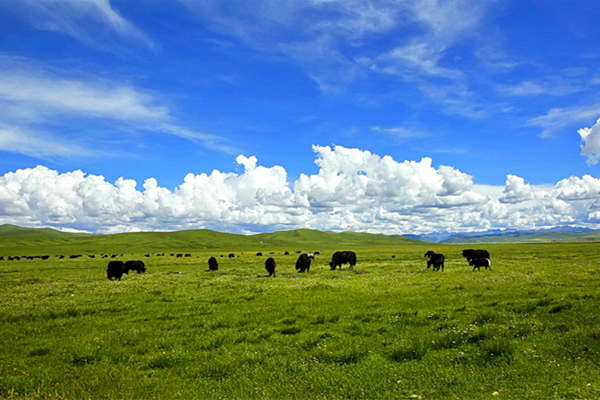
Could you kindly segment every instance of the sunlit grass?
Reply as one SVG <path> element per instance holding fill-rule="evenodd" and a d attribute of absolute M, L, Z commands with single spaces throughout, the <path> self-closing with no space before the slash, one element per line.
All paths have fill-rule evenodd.
<path fill-rule="evenodd" d="M 106 280 L 106 259 L 90 258 L 0 262 L 0 398 L 248 398 L 474 398 L 510 398 L 600 398 L 600 252 L 597 244 L 488 245 L 493 259 L 493 271 L 474 272 L 460 256 L 461 246 L 428 246 L 447 255 L 446 272 L 435 272 L 425 269 L 424 246 L 410 245 L 394 248 L 354 248 L 359 258 L 356 269 L 330 271 L 327 263 L 333 251 L 326 250 L 316 258 L 309 274 L 296 274 L 294 265 L 297 255 L 289 248 L 260 248 L 236 252 L 237 258 L 227 258 L 228 250 L 190 250 L 191 258 L 168 257 L 169 252 L 184 252 L 178 248 L 167 249 L 165 258 L 125 252 L 119 259 L 142 259 L 148 266 L 147 274 L 126 274 L 119 283 Z M 277 277 L 268 277 L 263 263 L 269 255 L 277 260 Z M 219 271 L 207 271 L 207 258 L 217 256 Z M 79 250 L 69 246 L 64 254 Z M 265 257 L 253 255 L 260 250 Z"/>

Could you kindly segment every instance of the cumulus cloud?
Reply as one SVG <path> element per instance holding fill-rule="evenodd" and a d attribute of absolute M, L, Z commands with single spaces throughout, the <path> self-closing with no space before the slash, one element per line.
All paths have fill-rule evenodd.
<path fill-rule="evenodd" d="M 525 183 L 525 180 L 521 177 L 511 174 L 507 174 L 506 181 L 503 193 L 503 196 L 498 199 L 504 203 L 516 203 L 525 201 L 533 199 L 533 190 L 531 185 Z"/>
<path fill-rule="evenodd" d="M 364 150 L 339 146 L 313 146 L 318 171 L 314 174 L 301 174 L 297 180 L 290 182 L 284 166 L 263 166 L 255 156 L 239 155 L 235 160 L 244 170 L 240 173 L 215 170 L 209 173 L 188 173 L 181 184 L 173 189 L 163 188 L 155 178 L 147 178 L 139 187 L 136 181 L 124 178 L 109 183 L 103 176 L 77 171 L 60 173 L 43 166 L 19 170 L 0 176 L 0 223 L 14 223 L 32 226 L 47 226 L 95 232 L 109 232 L 203 228 L 240 232 L 298 228 L 303 227 L 327 230 L 346 230 L 391 233 L 423 233 L 437 231 L 474 231 L 505 228 L 518 229 L 546 228 L 563 224 L 574 224 L 593 227 L 600 225 L 600 179 L 589 176 L 565 178 L 553 186 L 537 186 L 526 184 L 523 178 L 508 174 L 505 186 L 486 186 L 474 184 L 471 176 L 451 166 L 435 167 L 431 159 L 397 161 L 389 156 L 381 156 Z"/>
<path fill-rule="evenodd" d="M 581 138 L 581 154 L 587 157 L 588 164 L 597 164 L 600 159 L 600 120 L 599 118 L 592 127 L 579 129 L 578 132 Z"/>

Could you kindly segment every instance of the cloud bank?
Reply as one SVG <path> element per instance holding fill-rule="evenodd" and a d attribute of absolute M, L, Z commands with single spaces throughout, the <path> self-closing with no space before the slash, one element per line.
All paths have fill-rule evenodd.
<path fill-rule="evenodd" d="M 161 186 L 155 178 L 147 178 L 139 188 L 137 182 L 123 177 L 111 184 L 103 176 L 87 174 L 80 170 L 62 173 L 41 166 L 9 172 L 0 177 L 0 223 L 12 223 L 30 226 L 46 226 L 103 233 L 146 230 L 171 230 L 191 228 L 207 228 L 233 232 L 248 232 L 306 227 L 324 230 L 345 230 L 405 234 L 414 234 L 441 231 L 463 232 L 491 229 L 529 229 L 555 227 L 563 224 L 598 227 L 600 223 L 600 179 L 588 175 L 563 179 L 554 185 L 528 185 L 523 178 L 509 174 L 504 186 L 474 185 L 472 176 L 450 166 L 435 167 L 431 159 L 397 161 L 390 157 L 355 148 L 320 146 L 314 145 L 313 149 L 318 172 L 312 175 L 302 174 L 293 182 L 289 181 L 286 169 L 282 166 L 261 166 L 256 157 L 240 155 L 235 160 L 245 170 L 241 173 L 214 171 L 208 173 L 188 173 L 181 184 L 172 190 Z"/>

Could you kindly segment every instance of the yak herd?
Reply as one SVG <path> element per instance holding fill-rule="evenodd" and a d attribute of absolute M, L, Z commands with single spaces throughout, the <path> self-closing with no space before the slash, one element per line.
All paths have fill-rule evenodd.
<path fill-rule="evenodd" d="M 487 269 L 491 269 L 491 263 L 489 251 L 482 249 L 466 249 L 462 251 L 462 255 L 467 261 L 470 266 L 473 266 L 473 272 L 476 268 L 479 272 L 481 267 L 485 267 Z M 423 256 L 428 259 L 427 261 L 427 268 L 432 267 L 433 272 L 434 271 L 444 270 L 444 262 L 445 258 L 443 254 L 429 250 Z"/>
<path fill-rule="evenodd" d="M 114 279 L 119 280 L 123 274 L 130 270 L 135 269 L 138 273 L 145 272 L 145 268 L 143 262 L 139 261 L 129 261 L 125 263 L 118 261 L 110 261 L 107 270 L 108 279 Z M 482 267 L 487 269 L 491 269 L 490 253 L 486 250 L 464 249 L 461 256 L 465 257 L 469 265 L 478 270 Z M 343 264 L 348 264 L 351 269 L 356 265 L 357 260 L 355 251 L 338 251 L 333 254 L 329 265 L 331 270 L 335 270 L 338 266 L 341 270 Z M 427 260 L 427 268 L 432 268 L 432 271 L 444 271 L 444 265 L 445 255 L 429 250 L 424 255 Z M 301 273 L 309 272 L 312 260 L 314 260 L 315 254 L 321 254 L 317 251 L 312 253 L 301 253 L 298 258 L 295 265 L 296 270 Z M 269 276 L 275 276 L 276 263 L 273 257 L 269 257 L 265 262 L 265 268 Z M 210 271 L 218 271 L 218 261 L 213 255 L 208 260 L 208 266 Z M 128 267 L 128 263 L 135 263 L 141 263 L 143 271 L 139 269 Z M 231 253 L 227 256 L 231 258 L 235 257 L 235 253 Z M 262 252 L 258 252 L 255 256 L 263 256 Z M 290 255 L 287 251 L 283 255 Z"/>
<path fill-rule="evenodd" d="M 138 274 L 146 272 L 146 267 L 143 261 L 137 260 L 124 261 L 110 260 L 107 266 L 107 276 L 109 280 L 120 280 L 124 274 L 128 274 L 131 271 L 136 271 Z M 462 251 L 462 255 L 467 261 L 470 266 L 479 271 L 483 267 L 486 269 L 491 269 L 491 261 L 489 251 L 481 249 L 466 249 Z M 337 251 L 333 254 L 329 265 L 331 270 L 335 270 L 338 266 L 341 270 L 343 264 L 348 264 L 351 269 L 357 264 L 356 252 L 352 251 Z M 444 267 L 445 255 L 429 250 L 423 255 L 427 260 L 427 268 L 433 271 L 444 271 Z M 310 271 L 311 263 L 320 252 L 316 251 L 312 253 L 303 253 L 298 250 L 299 255 L 296 262 L 295 267 L 298 272 L 302 273 Z M 265 268 L 269 276 L 275 276 L 276 263 L 273 257 L 269 257 L 265 262 Z M 9 261 L 15 260 L 26 259 L 32 260 L 35 259 L 47 260 L 50 256 L 9 256 L 5 259 Z M 217 271 L 219 266 L 216 258 L 212 255 L 208 260 L 208 266 L 210 271 Z M 185 257 L 191 257 L 190 253 L 171 253 L 170 255 L 178 258 Z M 115 258 L 118 254 L 108 255 L 104 254 L 101 258 Z M 82 255 L 69 255 L 70 259 L 82 257 Z M 235 258 L 235 253 L 229 253 L 228 258 Z M 262 252 L 258 252 L 255 256 L 263 256 Z M 56 258 L 63 259 L 66 257 L 62 255 Z M 0 256 L 0 261 L 5 260 L 4 256 Z M 287 250 L 283 255 L 291 255 Z M 156 256 L 164 256 L 164 253 L 160 253 Z M 150 254 L 145 254 L 146 257 L 150 257 Z M 89 255 L 90 258 L 94 258 L 94 255 Z"/>

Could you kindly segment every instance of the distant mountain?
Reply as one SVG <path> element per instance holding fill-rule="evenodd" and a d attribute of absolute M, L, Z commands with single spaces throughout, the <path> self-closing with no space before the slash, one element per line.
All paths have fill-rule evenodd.
<path fill-rule="evenodd" d="M 56 238 L 89 236 L 89 234 L 83 233 L 77 233 L 65 232 L 57 230 L 50 228 L 32 228 L 22 227 L 14 225 L 8 224 L 0 225 L 0 236 L 23 237 L 37 237 Z"/>
<path fill-rule="evenodd" d="M 189 251 L 209 249 L 219 249 L 233 251 L 265 251 L 271 249 L 280 249 L 292 252 L 300 251 L 309 252 L 324 249 L 348 250 L 363 247 L 396 247 L 409 244 L 417 244 L 421 242 L 398 235 L 390 235 L 348 232 L 333 232 L 303 229 L 246 235 L 219 232 L 205 229 L 170 232 L 141 232 L 99 235 L 70 233 L 49 229 L 22 228 L 12 225 L 1 225 L 0 230 L 0 254 L 16 254 L 25 250 L 31 252 L 34 248 L 36 253 L 79 252 L 95 253 L 93 252 L 156 252 L 176 249 Z"/>
<path fill-rule="evenodd" d="M 418 240 L 430 241 L 451 244 L 470 243 L 499 243 L 508 242 L 517 243 L 521 242 L 525 243 L 548 242 L 569 242 L 600 241 L 600 231 L 580 227 L 565 226 L 548 229 L 538 230 L 490 230 L 483 232 L 451 233 L 447 232 L 435 233 L 420 235 L 406 235 L 404 236 Z"/>

